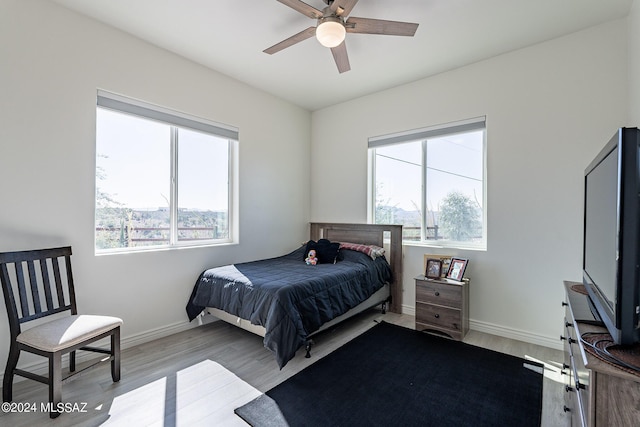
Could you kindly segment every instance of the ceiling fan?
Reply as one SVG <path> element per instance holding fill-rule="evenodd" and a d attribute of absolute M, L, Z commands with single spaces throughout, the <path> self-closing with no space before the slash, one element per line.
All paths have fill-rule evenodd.
<path fill-rule="evenodd" d="M 265 53 L 273 54 L 309 38 L 315 35 L 319 42 L 324 46 L 330 48 L 339 72 L 342 73 L 350 70 L 350 66 L 344 39 L 347 33 L 373 34 L 407 36 L 414 36 L 419 24 L 403 22 L 354 17 L 347 17 L 359 0 L 322 0 L 328 5 L 322 10 L 317 9 L 299 0 L 276 0 L 311 18 L 317 20 L 317 25 L 308 28 L 264 50 Z"/>

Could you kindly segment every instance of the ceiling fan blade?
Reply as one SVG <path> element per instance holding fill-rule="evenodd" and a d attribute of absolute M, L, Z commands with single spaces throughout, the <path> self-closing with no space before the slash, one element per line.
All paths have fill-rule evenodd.
<path fill-rule="evenodd" d="M 268 48 L 263 51 L 264 53 L 273 54 L 302 41 L 314 36 L 316 28 L 312 26 L 272 46 Z"/>
<path fill-rule="evenodd" d="M 344 41 L 339 45 L 331 49 L 332 54 L 336 63 L 339 73 L 342 73 L 350 70 L 350 66 L 345 42 Z"/>
<path fill-rule="evenodd" d="M 385 35 L 410 36 L 414 36 L 419 24 L 403 22 L 353 17 L 349 17 L 345 24 L 346 31 L 350 33 L 378 34 Z"/>
<path fill-rule="evenodd" d="M 323 12 L 299 0 L 276 0 L 303 14 L 311 18 L 316 19 L 323 17 Z"/>
<path fill-rule="evenodd" d="M 339 16 L 343 16 L 344 17 L 348 16 L 351 11 L 359 0 L 334 0 L 330 6 L 331 10 Z"/>

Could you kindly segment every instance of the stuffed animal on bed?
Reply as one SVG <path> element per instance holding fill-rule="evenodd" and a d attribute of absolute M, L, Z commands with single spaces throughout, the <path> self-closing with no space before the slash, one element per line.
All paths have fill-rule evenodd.
<path fill-rule="evenodd" d="M 318 261 L 316 254 L 316 250 L 312 249 L 311 249 L 308 254 L 307 258 L 305 260 L 306 264 L 309 265 L 316 265 Z"/>

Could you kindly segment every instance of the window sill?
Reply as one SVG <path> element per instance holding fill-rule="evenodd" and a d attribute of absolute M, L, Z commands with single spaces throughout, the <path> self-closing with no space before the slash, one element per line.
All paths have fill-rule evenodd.
<path fill-rule="evenodd" d="M 233 246 L 240 244 L 236 241 L 227 241 L 229 242 L 188 244 L 169 246 L 146 247 L 142 248 L 126 248 L 95 251 L 95 256 L 123 255 L 140 253 L 159 252 L 190 249 L 207 248 Z"/>
<path fill-rule="evenodd" d="M 470 251 L 481 251 L 486 252 L 487 250 L 486 245 L 481 246 L 479 245 L 473 245 L 451 244 L 438 244 L 434 242 L 422 241 L 403 241 L 403 246 L 420 247 L 426 248 L 445 249 L 467 250 Z"/>

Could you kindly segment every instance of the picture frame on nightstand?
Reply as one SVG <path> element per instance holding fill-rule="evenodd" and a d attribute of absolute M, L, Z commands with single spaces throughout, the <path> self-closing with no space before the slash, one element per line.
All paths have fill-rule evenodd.
<path fill-rule="evenodd" d="M 438 259 L 428 259 L 426 265 L 425 277 L 429 279 L 440 279 L 442 272 L 442 260 Z"/>
<path fill-rule="evenodd" d="M 428 260 L 433 259 L 442 261 L 440 278 L 442 279 L 446 277 L 452 257 L 448 255 L 424 254 L 424 263 L 423 265 L 425 273 L 425 276 L 427 276 L 426 272 L 427 270 L 427 264 Z"/>
<path fill-rule="evenodd" d="M 446 278 L 458 281 L 462 281 L 463 279 L 464 273 L 468 263 L 468 259 L 452 257 L 448 272 L 447 273 Z"/>

